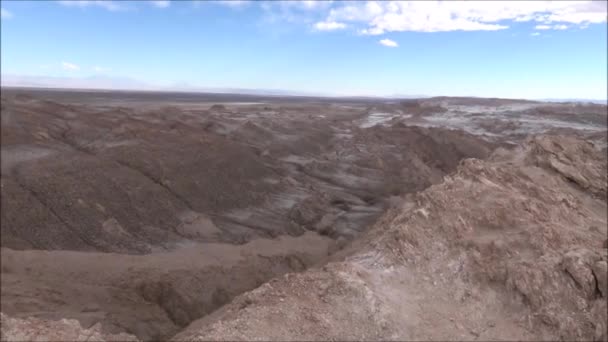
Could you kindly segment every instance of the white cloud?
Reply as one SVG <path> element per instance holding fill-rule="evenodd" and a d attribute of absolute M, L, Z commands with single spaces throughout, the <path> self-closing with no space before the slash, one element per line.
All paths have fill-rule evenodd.
<path fill-rule="evenodd" d="M 78 7 L 82 8 L 87 7 L 100 7 L 110 11 L 119 11 L 127 9 L 123 4 L 113 1 L 109 0 L 63 0 L 57 2 L 63 6 L 70 7 Z"/>
<path fill-rule="evenodd" d="M 258 6 L 264 11 L 264 16 L 263 20 L 268 23 L 286 22 L 303 24 L 314 27 L 314 23 L 319 22 L 340 22 L 335 20 L 327 20 L 323 21 L 321 17 L 325 15 L 328 10 L 333 6 L 334 2 L 332 1 L 314 1 L 306 0 L 304 1 L 260 1 Z M 325 25 L 321 24 L 318 26 L 322 27 Z"/>
<path fill-rule="evenodd" d="M 533 32 L 535 33 L 531 33 L 531 36 L 538 36 L 541 34 L 538 32 Z"/>
<path fill-rule="evenodd" d="M 508 21 L 523 22 L 533 21 L 542 25 L 553 25 L 551 29 L 561 29 L 568 24 L 586 25 L 596 23 L 606 23 L 608 2 L 604 1 L 369 1 L 367 2 L 345 2 L 330 10 L 323 22 L 339 22 L 349 24 L 358 24 L 360 33 L 372 35 L 379 35 L 387 32 L 404 31 L 429 32 L 456 31 L 488 31 L 508 29 Z"/>
<path fill-rule="evenodd" d="M 106 72 L 111 70 L 111 69 L 98 66 L 94 66 L 93 69 L 96 72 Z"/>
<path fill-rule="evenodd" d="M 285 6 L 305 10 L 322 10 L 327 8 L 332 5 L 333 1 L 323 1 L 311 0 L 291 1 L 279 1 L 276 3 L 280 3 L 281 6 Z"/>
<path fill-rule="evenodd" d="M 309 9 L 314 9 L 320 7 L 318 6 L 324 3 L 323 1 L 307 0 L 299 1 L 299 3 L 301 3 L 304 8 Z"/>
<path fill-rule="evenodd" d="M 249 5 L 250 1 L 246 0 L 219 0 L 213 2 L 216 3 L 234 8 L 241 8 L 246 6 Z"/>
<path fill-rule="evenodd" d="M 153 3 L 151 4 L 154 6 L 158 8 L 166 8 L 170 6 L 171 2 L 168 0 L 154 0 L 149 2 Z"/>
<path fill-rule="evenodd" d="M 64 70 L 72 71 L 76 71 L 80 70 L 80 67 L 77 65 L 72 63 L 66 62 L 62 62 L 62 64 L 61 65 Z"/>
<path fill-rule="evenodd" d="M 8 19 L 13 17 L 13 14 L 9 11 L 4 8 L 0 8 L 0 17 L 3 19 Z"/>
<path fill-rule="evenodd" d="M 549 29 L 558 30 L 564 30 L 568 29 L 568 25 L 563 24 L 560 24 L 556 25 L 537 25 L 536 24 L 535 29 L 540 30 L 551 30 Z"/>
<path fill-rule="evenodd" d="M 398 47 L 398 43 L 392 40 L 386 38 L 379 41 L 380 44 L 389 47 Z"/>
<path fill-rule="evenodd" d="M 319 31 L 327 31 L 338 30 L 346 28 L 346 24 L 334 21 L 325 21 L 323 22 L 318 22 L 314 24 L 314 28 Z"/>

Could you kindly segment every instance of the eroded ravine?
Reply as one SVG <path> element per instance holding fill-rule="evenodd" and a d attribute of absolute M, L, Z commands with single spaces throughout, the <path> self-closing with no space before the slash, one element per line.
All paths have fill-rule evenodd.
<path fill-rule="evenodd" d="M 12 317 L 49 319 L 74 318 L 84 328 L 99 327 L 105 334 L 127 332 L 145 340 L 167 339 L 194 322 L 220 309 L 236 297 L 282 275 L 323 265 L 332 254 L 346 246 L 375 222 L 393 204 L 402 202 L 403 197 L 439 183 L 466 158 L 484 159 L 502 142 L 454 130 L 410 126 L 406 122 L 428 111 L 408 104 L 400 108 L 381 108 L 401 115 L 380 125 L 362 127 L 359 122 L 378 110 L 363 102 L 342 106 L 321 102 L 221 105 L 184 103 L 169 107 L 157 102 L 100 104 L 85 97 L 63 102 L 2 94 L 2 312 Z M 7 156 L 11 167 L 3 168 Z"/>

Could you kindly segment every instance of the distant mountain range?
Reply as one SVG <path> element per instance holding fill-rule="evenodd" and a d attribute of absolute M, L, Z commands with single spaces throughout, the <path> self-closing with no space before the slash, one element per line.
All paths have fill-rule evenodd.
<path fill-rule="evenodd" d="M 6 74 L 1 75 L 1 86 L 14 87 L 60 88 L 115 90 L 169 91 L 184 92 L 225 93 L 259 95 L 294 96 L 333 96 L 329 94 L 310 92 L 268 89 L 228 88 L 200 87 L 194 86 L 187 83 L 176 83 L 168 86 L 154 85 L 129 78 L 120 77 L 94 76 L 78 78 L 64 77 L 49 77 L 27 76 Z"/>
<path fill-rule="evenodd" d="M 55 88 L 101 89 L 139 90 L 161 90 L 158 88 L 139 81 L 128 78 L 97 76 L 93 76 L 80 78 L 60 77 L 28 76 L 5 74 L 1 76 L 1 86 L 28 87 Z"/>
<path fill-rule="evenodd" d="M 113 77 L 101 75 L 77 78 L 71 77 L 23 76 L 25 75 L 2 74 L 0 85 L 8 87 L 58 88 L 73 89 L 121 90 L 194 92 L 209 93 L 222 93 L 256 95 L 271 96 L 299 96 L 322 97 L 335 97 L 359 99 L 376 99 L 380 98 L 393 99 L 404 99 L 427 98 L 432 97 L 427 95 L 418 95 L 396 94 L 385 96 L 350 96 L 313 92 L 295 91 L 275 89 L 224 88 L 210 87 L 199 87 L 183 82 L 177 83 L 167 86 L 153 85 L 148 83 L 125 77 Z M 539 101 L 554 102 L 576 102 L 585 103 L 608 104 L 608 100 L 586 99 L 558 99 L 553 98 L 549 99 L 535 99 Z"/>
<path fill-rule="evenodd" d="M 592 103 L 599 104 L 608 105 L 608 100 L 587 99 L 568 98 L 570 99 L 542 99 L 539 101 L 550 102 L 566 102 L 585 103 Z"/>

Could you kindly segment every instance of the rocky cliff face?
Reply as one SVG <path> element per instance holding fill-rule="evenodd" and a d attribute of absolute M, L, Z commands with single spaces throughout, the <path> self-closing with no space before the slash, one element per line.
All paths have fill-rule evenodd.
<path fill-rule="evenodd" d="M 195 323 L 176 336 L 174 340 L 250 340 L 255 339 L 288 340 L 469 339 L 519 339 L 606 340 L 606 279 L 607 275 L 606 224 L 606 156 L 592 144 L 576 138 L 563 136 L 536 136 L 514 150 L 497 150 L 488 161 L 465 159 L 454 174 L 445 177 L 443 182 L 411 197 L 385 214 L 368 233 L 350 246 L 343 255 L 327 265 L 298 274 L 288 274 L 239 297 L 217 312 Z"/>

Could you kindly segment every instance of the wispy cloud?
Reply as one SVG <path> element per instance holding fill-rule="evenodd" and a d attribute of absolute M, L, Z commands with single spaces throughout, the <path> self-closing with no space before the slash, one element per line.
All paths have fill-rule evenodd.
<path fill-rule="evenodd" d="M 92 69 L 96 72 L 100 73 L 105 72 L 107 72 L 111 70 L 110 68 L 107 68 L 99 66 L 94 66 Z"/>
<path fill-rule="evenodd" d="M 110 11 L 118 11 L 125 10 L 128 8 L 123 4 L 115 1 L 107 0 L 62 0 L 57 2 L 63 6 L 70 7 L 78 7 L 82 8 L 87 7 L 100 7 Z"/>
<path fill-rule="evenodd" d="M 215 3 L 226 6 L 234 8 L 241 8 L 249 5 L 251 1 L 245 0 L 220 0 L 216 1 L 212 2 Z"/>
<path fill-rule="evenodd" d="M 380 39 L 379 43 L 384 46 L 389 47 L 398 47 L 398 43 L 392 40 L 386 38 L 381 40 Z"/>
<path fill-rule="evenodd" d="M 564 30 L 568 29 L 568 25 L 563 24 L 559 24 L 557 25 L 537 25 L 536 24 L 535 29 L 540 30 Z"/>
<path fill-rule="evenodd" d="M 531 36 L 538 36 L 541 34 L 538 32 L 535 32 L 531 33 Z"/>
<path fill-rule="evenodd" d="M 4 8 L 0 8 L 0 17 L 3 19 L 9 19 L 13 17 L 13 14 L 9 11 Z"/>
<path fill-rule="evenodd" d="M 333 2 L 332 0 L 326 1 L 308 0 L 296 1 L 292 1 L 286 0 L 288 1 L 277 1 L 276 3 L 280 4 L 281 6 L 288 7 L 305 10 L 323 10 L 328 8 L 332 6 Z"/>
<path fill-rule="evenodd" d="M 346 24 L 334 21 L 325 21 L 321 22 L 318 22 L 313 25 L 314 29 L 320 31 L 329 31 L 338 30 L 346 28 Z"/>
<path fill-rule="evenodd" d="M 326 16 L 328 11 L 333 6 L 334 2 L 330 1 L 267 1 L 258 3 L 264 12 L 264 20 L 267 22 L 278 22 L 297 23 L 309 25 L 316 29 L 314 23 L 316 22 L 320 22 L 319 27 L 321 31 L 327 25 L 323 23 L 339 22 L 335 20 L 330 20 L 320 21 L 321 17 Z"/>
<path fill-rule="evenodd" d="M 507 29 L 509 22 L 527 22 L 531 21 L 559 30 L 573 24 L 584 26 L 590 24 L 607 23 L 608 2 L 604 1 L 497 1 L 493 2 L 471 1 L 369 1 L 367 2 L 345 2 L 329 10 L 324 19 L 318 22 L 338 22 L 353 25 L 361 34 L 378 35 L 388 32 L 410 31 L 419 32 L 472 31 L 490 31 Z"/>
<path fill-rule="evenodd" d="M 72 63 L 66 62 L 62 62 L 61 67 L 62 65 L 62 69 L 69 71 L 76 71 L 80 70 L 80 67 L 77 65 Z"/>
<path fill-rule="evenodd" d="M 171 4 L 172 3 L 168 0 L 152 0 L 154 1 L 150 1 L 152 5 L 158 8 L 166 8 L 170 6 Z"/>

